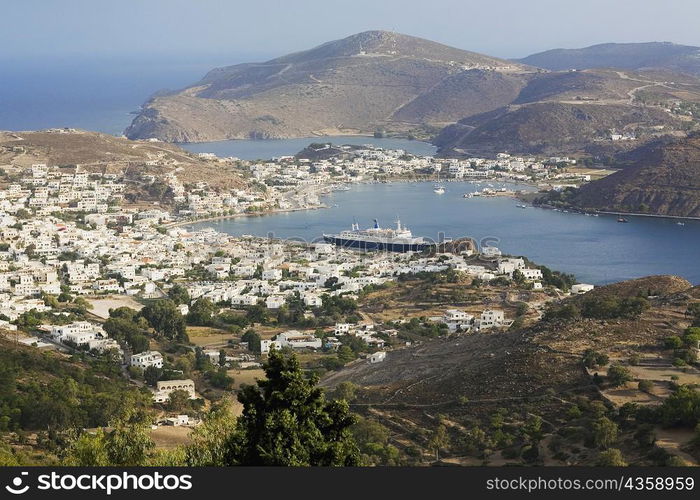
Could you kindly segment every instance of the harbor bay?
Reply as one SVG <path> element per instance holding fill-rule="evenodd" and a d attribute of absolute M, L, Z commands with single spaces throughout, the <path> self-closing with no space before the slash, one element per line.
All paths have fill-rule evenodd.
<path fill-rule="evenodd" d="M 308 241 L 320 241 L 323 234 L 349 229 L 354 221 L 363 228 L 371 226 L 376 217 L 383 227 L 392 227 L 397 217 L 417 235 L 433 239 L 471 237 L 481 245 L 485 243 L 497 246 L 505 253 L 524 256 L 555 269 L 575 274 L 579 281 L 602 284 L 656 274 L 674 274 L 682 276 L 695 284 L 700 283 L 700 268 L 697 261 L 697 250 L 700 246 L 700 221 L 686 221 L 682 226 L 672 219 L 629 217 L 630 224 L 619 224 L 615 215 L 586 216 L 582 214 L 529 207 L 522 209 L 518 200 L 508 197 L 483 197 L 463 198 L 465 193 L 480 191 L 488 185 L 484 183 L 446 182 L 446 194 L 436 195 L 430 182 L 359 184 L 346 191 L 335 192 L 325 198 L 326 209 L 276 213 L 263 216 L 233 218 L 192 224 L 193 228 L 211 227 L 219 231 L 235 235 L 247 234 Z M 495 183 L 494 187 L 506 187 L 510 190 L 533 190 L 533 186 Z"/>

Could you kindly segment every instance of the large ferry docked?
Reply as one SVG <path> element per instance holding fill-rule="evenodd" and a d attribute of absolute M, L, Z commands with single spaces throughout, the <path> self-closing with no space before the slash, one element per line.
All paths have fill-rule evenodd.
<path fill-rule="evenodd" d="M 359 224 L 353 222 L 351 230 L 346 230 L 336 234 L 323 234 L 324 241 L 346 248 L 356 248 L 362 250 L 383 250 L 397 252 L 422 251 L 435 245 L 422 237 L 413 236 L 410 230 L 401 224 L 400 220 L 396 220 L 396 228 L 381 228 L 375 218 L 374 227 L 363 230 L 359 229 Z"/>

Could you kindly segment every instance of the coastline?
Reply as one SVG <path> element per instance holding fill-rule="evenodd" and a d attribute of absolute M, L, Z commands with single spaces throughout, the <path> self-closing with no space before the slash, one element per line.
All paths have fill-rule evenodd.
<path fill-rule="evenodd" d="M 545 204 L 539 205 L 535 205 L 529 202 L 534 208 L 538 208 L 546 210 L 564 211 L 577 214 L 604 215 L 620 216 L 641 217 L 660 219 L 681 220 L 700 221 L 700 217 L 690 216 L 684 216 L 660 214 L 654 214 L 617 211 L 603 210 L 590 209 L 592 210 L 587 210 L 576 207 L 557 207 Z"/>
<path fill-rule="evenodd" d="M 208 140 L 181 142 L 168 141 L 159 139 L 163 142 L 174 144 L 180 146 L 188 144 L 205 144 L 226 142 L 233 141 L 245 141 L 270 142 L 290 140 L 294 140 L 309 139 L 308 140 L 338 137 L 378 139 L 391 139 L 421 142 L 432 145 L 437 148 L 437 146 L 428 140 L 417 138 L 411 138 L 407 135 L 389 135 L 382 137 L 376 137 L 371 133 L 360 133 L 336 131 L 331 133 L 303 136 L 297 136 L 266 138 L 252 139 L 248 137 L 234 138 L 228 138 Z"/>
<path fill-rule="evenodd" d="M 700 217 L 686 216 L 667 215 L 661 214 L 651 214 L 639 213 L 625 212 L 599 211 L 595 211 L 594 213 L 606 215 L 620 215 L 640 217 L 657 218 L 663 218 L 677 220 L 700 220 Z"/>
<path fill-rule="evenodd" d="M 301 211 L 326 209 L 329 205 L 322 204 L 315 206 L 303 207 L 284 209 L 275 209 L 252 213 L 240 213 L 236 214 L 207 217 L 199 219 L 187 221 L 179 221 L 163 224 L 163 227 L 168 228 L 180 227 L 194 224 L 239 218 L 240 217 L 259 217 L 283 213 L 289 213 Z M 360 181 L 355 184 L 390 184 L 424 182 L 428 183 L 433 181 L 429 178 L 420 179 L 402 178 L 396 178 L 395 179 L 364 181 Z M 483 197 L 511 197 L 518 200 L 518 191 L 510 191 L 506 193 L 496 193 L 492 195 Z M 458 180 L 446 180 L 447 183 L 471 183 L 470 181 Z M 517 182 L 517 184 L 536 186 L 536 184 L 525 182 Z M 488 179 L 498 182 L 507 182 L 516 183 L 509 181 L 497 181 L 494 179 Z M 343 186 L 350 187 L 354 184 L 343 184 Z M 319 190 L 323 191 L 323 188 L 329 186 L 321 186 Z M 330 189 L 329 192 L 336 191 L 336 189 Z M 328 194 L 328 192 L 321 192 L 320 194 Z"/>
<path fill-rule="evenodd" d="M 233 219 L 241 217 L 259 217 L 277 214 L 278 213 L 288 213 L 300 211 L 323 209 L 328 208 L 327 205 L 319 205 L 319 206 L 285 209 L 276 209 L 264 211 L 257 213 L 242 213 L 230 215 L 207 217 L 195 220 L 187 221 L 181 221 L 163 224 L 163 227 L 168 228 L 180 227 L 195 224 L 206 222 L 210 222 L 222 220 Z"/>

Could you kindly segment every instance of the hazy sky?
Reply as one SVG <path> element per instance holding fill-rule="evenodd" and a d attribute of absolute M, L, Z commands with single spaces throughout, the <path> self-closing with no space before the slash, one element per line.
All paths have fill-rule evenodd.
<path fill-rule="evenodd" d="M 386 29 L 427 38 L 465 49 L 502 57 L 521 57 L 537 51 L 560 47 L 575 48 L 603 42 L 662 41 L 700 45 L 700 1 L 696 0 L 409 0 L 286 0 L 60 0 L 1 0 L 0 57 L 64 57 L 76 55 L 135 58 L 165 55 L 187 59 L 200 55 L 234 62 L 242 56 L 272 57 L 370 29 Z"/>

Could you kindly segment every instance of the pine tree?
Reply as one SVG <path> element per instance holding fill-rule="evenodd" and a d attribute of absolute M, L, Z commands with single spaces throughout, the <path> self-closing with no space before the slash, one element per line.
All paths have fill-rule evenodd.
<path fill-rule="evenodd" d="M 238 418 L 237 429 L 230 440 L 226 461 L 229 465 L 283 466 L 359 466 L 359 452 L 349 429 L 356 421 L 345 401 L 326 401 L 322 390 L 316 386 L 317 376 L 306 378 L 296 357 L 272 351 L 265 366 L 266 380 L 258 381 L 256 386 L 246 386 L 237 397 L 244 407 L 242 415 Z"/>

